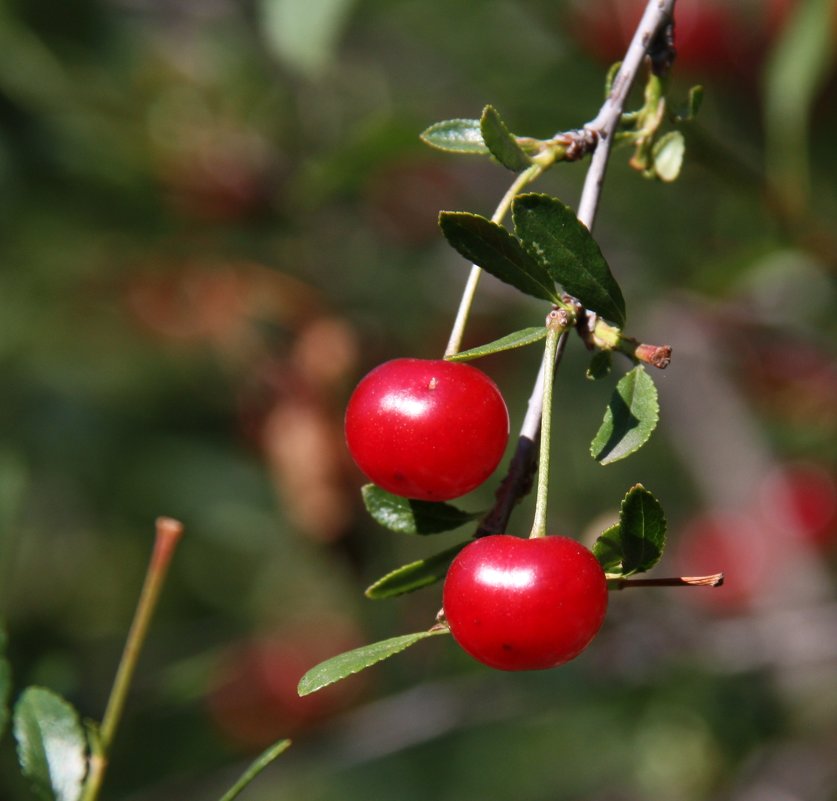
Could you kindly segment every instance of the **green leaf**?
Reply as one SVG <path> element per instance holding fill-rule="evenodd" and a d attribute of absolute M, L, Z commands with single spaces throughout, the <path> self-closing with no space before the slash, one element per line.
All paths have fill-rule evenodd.
<path fill-rule="evenodd" d="M 547 335 L 547 327 L 531 327 L 514 332 L 492 342 L 445 357 L 449 361 L 467 361 L 503 351 L 519 348 L 536 343 L 544 339 Z"/>
<path fill-rule="evenodd" d="M 362 487 L 361 493 L 367 510 L 374 520 L 384 527 L 395 532 L 416 535 L 429 535 L 451 530 L 459 527 L 482 516 L 483 512 L 466 512 L 446 503 L 415 500 L 403 498 L 392 494 L 373 484 L 367 484 Z"/>
<path fill-rule="evenodd" d="M 666 534 L 666 520 L 662 507 L 657 499 L 647 490 L 641 484 L 637 484 L 628 491 L 622 503 L 620 513 L 620 523 L 621 545 L 623 555 L 622 564 L 624 576 L 647 571 L 660 560 L 665 546 Z"/>
<path fill-rule="evenodd" d="M 354 0 L 272 0 L 258 0 L 257 4 L 262 30 L 269 48 L 281 60 L 299 72 L 314 77 L 333 61 L 340 35 L 348 19 Z"/>
<path fill-rule="evenodd" d="M 531 296 L 554 303 L 559 300 L 553 280 L 545 269 L 526 252 L 520 242 L 503 227 L 479 215 L 463 212 L 444 212 L 440 214 L 440 226 L 449 243 L 467 259 L 506 283 Z"/>
<path fill-rule="evenodd" d="M 649 570 L 660 560 L 665 546 L 666 532 L 666 520 L 661 505 L 654 496 L 639 483 L 628 491 L 621 504 L 619 523 L 605 530 L 591 549 L 609 578 L 624 577 Z"/>
<path fill-rule="evenodd" d="M 480 121 L 472 119 L 454 119 L 439 122 L 432 125 L 420 134 L 420 139 L 431 147 L 448 152 L 479 155 L 488 155 L 490 151 L 483 140 L 482 135 Z"/>
<path fill-rule="evenodd" d="M 685 150 L 685 143 L 683 135 L 678 131 L 671 131 L 655 142 L 652 151 L 654 166 L 654 171 L 657 177 L 666 182 L 673 182 L 679 176 L 682 166 Z"/>
<path fill-rule="evenodd" d="M 376 581 L 365 590 L 366 597 L 375 600 L 393 597 L 411 592 L 432 584 L 442 579 L 446 574 L 449 566 L 455 557 L 470 541 L 459 544 L 427 558 L 399 567 Z"/>
<path fill-rule="evenodd" d="M 615 523 L 603 532 L 597 539 L 593 546 L 592 551 L 607 575 L 622 575 L 622 547 L 619 523 Z"/>
<path fill-rule="evenodd" d="M 514 137 L 509 131 L 499 114 L 492 106 L 488 105 L 483 110 L 480 122 L 480 127 L 483 141 L 497 161 L 508 169 L 518 173 L 532 164 L 531 160 L 519 145 Z"/>
<path fill-rule="evenodd" d="M 591 444 L 591 456 L 604 465 L 617 461 L 630 455 L 644 445 L 657 425 L 659 414 L 659 408 L 656 387 L 642 365 L 638 365 L 620 379 L 611 398 L 601 426 Z"/>
<path fill-rule="evenodd" d="M 548 273 L 559 284 L 586 307 L 623 327 L 625 320 L 625 303 L 621 292 L 600 249 L 587 228 L 577 218 L 574 211 L 557 199 L 543 194 L 529 193 L 517 196 L 512 205 L 515 232 L 525 249 Z"/>
<path fill-rule="evenodd" d="M 585 374 L 586 378 L 590 380 L 598 380 L 608 375 L 611 371 L 612 361 L 611 353 L 607 351 L 597 351 L 592 357 Z"/>
<path fill-rule="evenodd" d="M 371 666 L 400 652 L 422 640 L 436 635 L 449 633 L 447 629 L 435 628 L 430 630 L 399 636 L 358 648 L 334 657 L 319 664 L 307 672 L 300 681 L 298 687 L 298 695 L 303 696 L 308 695 Z"/>
<path fill-rule="evenodd" d="M 4 629 L 0 626 L 0 736 L 2 736 L 8 721 L 9 713 L 9 707 L 8 707 L 12 684 L 11 669 L 9 662 L 5 657 L 5 651 L 7 638 Z"/>
<path fill-rule="evenodd" d="M 83 730 L 75 709 L 61 697 L 47 689 L 38 687 L 29 687 L 23 693 L 15 706 L 14 715 L 14 731 L 17 742 L 19 759 L 23 774 L 31 780 L 36 793 L 47 801 L 79 801 L 87 768 L 87 746 Z"/>
<path fill-rule="evenodd" d="M 221 797 L 218 801 L 233 801 L 256 777 L 260 773 L 288 749 L 292 740 L 284 739 L 278 741 L 270 746 L 255 759 L 231 788 Z"/>

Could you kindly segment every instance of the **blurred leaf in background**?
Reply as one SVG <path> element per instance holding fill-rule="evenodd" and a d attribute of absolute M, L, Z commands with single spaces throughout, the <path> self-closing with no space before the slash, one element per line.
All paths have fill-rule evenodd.
<path fill-rule="evenodd" d="M 260 0 L 258 4 L 262 26 L 268 46 L 275 55 L 289 66 L 310 77 L 314 77 L 335 60 L 338 39 L 354 4 L 354 0 L 317 0 L 301 3 L 290 0 Z"/>

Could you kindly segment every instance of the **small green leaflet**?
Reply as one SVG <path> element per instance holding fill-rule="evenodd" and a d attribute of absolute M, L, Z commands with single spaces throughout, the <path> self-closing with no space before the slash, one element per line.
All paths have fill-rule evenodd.
<path fill-rule="evenodd" d="M 652 150 L 655 175 L 664 182 L 674 182 L 680 174 L 683 162 L 685 150 L 685 143 L 683 135 L 678 131 L 672 131 L 667 133 L 654 143 Z"/>
<path fill-rule="evenodd" d="M 375 600 L 393 597 L 415 591 L 438 581 L 445 577 L 450 564 L 455 557 L 470 541 L 459 544 L 427 558 L 397 568 L 376 581 L 365 590 L 366 597 Z"/>
<path fill-rule="evenodd" d="M 416 535 L 427 535 L 450 531 L 482 516 L 483 512 L 466 512 L 446 503 L 437 503 L 403 498 L 392 494 L 373 484 L 367 484 L 362 487 L 361 493 L 367 510 L 374 520 L 384 527 L 395 532 Z"/>
<path fill-rule="evenodd" d="M 482 216 L 465 212 L 452 212 L 442 211 L 439 218 L 441 229 L 450 244 L 467 259 L 506 283 L 531 296 L 553 303 L 560 301 L 553 281 L 546 269 L 529 255 L 518 240 L 506 229 Z"/>
<path fill-rule="evenodd" d="M 544 194 L 528 193 L 517 196 L 512 205 L 512 213 L 516 235 L 529 255 L 538 262 L 550 277 L 587 308 L 623 327 L 625 322 L 625 304 L 621 290 L 591 233 L 578 219 L 574 211 L 559 200 Z"/>
<path fill-rule="evenodd" d="M 420 134 L 420 139 L 431 147 L 448 152 L 479 155 L 488 155 L 490 151 L 483 140 L 482 136 L 480 120 L 468 119 L 454 119 L 439 122 L 432 125 Z"/>
<path fill-rule="evenodd" d="M 597 540 L 593 547 L 593 552 L 609 577 L 624 577 L 647 571 L 658 563 L 665 548 L 667 524 L 663 510 L 658 500 L 641 485 L 637 484 L 628 491 L 621 504 L 619 523 L 607 529 Z"/>
<path fill-rule="evenodd" d="M 603 465 L 612 463 L 631 455 L 646 443 L 657 424 L 659 417 L 659 407 L 656 387 L 642 365 L 638 365 L 619 380 L 605 412 L 603 421 L 591 444 L 591 455 Z"/>
<path fill-rule="evenodd" d="M 436 635 L 450 633 L 445 627 L 435 627 L 431 630 L 399 636 L 358 648 L 334 657 L 319 664 L 307 672 L 300 681 L 298 687 L 298 695 L 303 696 L 308 695 L 358 672 L 394 655 L 422 640 Z"/>
<path fill-rule="evenodd" d="M 231 788 L 221 797 L 218 801 L 234 801 L 247 786 L 268 766 L 290 747 L 292 740 L 284 739 L 276 742 L 263 751 L 251 764 Z"/>
<path fill-rule="evenodd" d="M 490 343 L 483 345 L 445 357 L 449 361 L 467 361 L 504 351 L 522 347 L 536 343 L 546 338 L 547 334 L 547 327 L 530 327 L 512 333 Z"/>
<path fill-rule="evenodd" d="M 597 539 L 593 546 L 592 551 L 607 575 L 622 575 L 622 549 L 620 524 L 616 523 L 604 531 Z"/>
<path fill-rule="evenodd" d="M 520 172 L 532 164 L 531 160 L 516 141 L 515 137 L 511 134 L 497 111 L 488 104 L 483 111 L 480 122 L 480 127 L 483 141 L 496 160 L 508 169 L 514 172 Z"/>
<path fill-rule="evenodd" d="M 14 732 L 17 742 L 18 756 L 23 774 L 30 779 L 38 796 L 47 801 L 78 801 L 82 791 L 82 783 L 87 771 L 87 742 L 78 716 L 74 708 L 62 698 L 48 689 L 37 687 L 29 687 L 23 693 L 15 706 L 14 715 Z"/>

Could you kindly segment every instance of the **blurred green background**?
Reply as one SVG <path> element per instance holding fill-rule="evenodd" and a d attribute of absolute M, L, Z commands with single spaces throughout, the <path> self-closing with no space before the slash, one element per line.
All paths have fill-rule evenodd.
<path fill-rule="evenodd" d="M 595 384 L 583 378 L 588 354 L 573 340 L 558 378 L 551 518 L 555 531 L 591 540 L 610 522 L 627 487 L 640 480 L 662 500 L 670 523 L 670 553 L 656 575 L 727 571 L 723 590 L 635 590 L 613 594 L 606 627 L 586 653 L 567 667 L 534 674 L 497 674 L 472 662 L 445 638 L 433 639 L 325 694 L 296 702 L 294 684 L 305 668 L 350 646 L 428 627 L 440 605 L 440 586 L 389 602 L 365 601 L 361 590 L 386 571 L 462 540 L 463 531 L 430 541 L 390 534 L 373 525 L 358 502 L 361 483 L 342 445 L 342 409 L 355 382 L 388 357 L 441 356 L 467 269 L 435 227 L 440 208 L 490 214 L 512 177 L 498 164 L 430 151 L 418 133 L 437 119 L 477 116 L 490 101 L 517 133 L 545 137 L 595 117 L 608 64 L 624 46 L 635 2 L 332 0 L 7 0 L 0 7 L 0 588 L 16 694 L 33 682 L 65 694 L 86 717 L 100 718 L 150 551 L 156 515 L 175 516 L 186 526 L 117 739 L 103 799 L 216 799 L 258 749 L 277 738 L 293 736 L 295 745 L 248 790 L 248 799 L 497 801 L 837 799 L 837 710 L 835 265 L 837 86 L 832 68 L 837 29 L 832 1 L 683 3 L 672 95 L 682 99 L 693 82 L 707 87 L 699 122 L 685 126 L 688 159 L 677 184 L 648 182 L 628 167 L 629 150 L 614 152 L 595 233 L 625 292 L 633 336 L 675 347 L 671 368 L 655 375 L 662 401 L 661 428 L 638 456 L 603 469 L 587 453 L 617 375 Z M 465 340 L 469 347 L 542 320 L 544 307 L 486 278 Z M 530 349 L 485 360 L 519 426 L 540 354 Z M 9 731 L 0 744 L 0 799 L 32 798 L 17 770 Z M 576 204 L 585 165 L 557 166 L 536 188 Z M 472 510 L 490 506 L 495 479 L 461 503 Z M 512 519 L 511 534 L 529 531 L 531 498 Z"/>

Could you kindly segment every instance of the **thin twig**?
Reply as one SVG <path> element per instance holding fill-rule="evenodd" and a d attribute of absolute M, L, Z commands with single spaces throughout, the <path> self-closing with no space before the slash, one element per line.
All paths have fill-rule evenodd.
<path fill-rule="evenodd" d="M 587 173 L 579 205 L 578 218 L 588 229 L 592 230 L 597 211 L 614 134 L 625 105 L 628 94 L 641 66 L 648 47 L 657 33 L 672 17 L 675 0 L 650 0 L 611 87 L 611 91 L 596 117 L 583 128 L 588 140 L 595 140 L 591 163 Z M 531 490 L 543 405 L 544 368 L 541 364 L 528 404 L 527 412 L 522 425 L 517 447 L 506 476 L 495 494 L 495 505 L 485 517 L 476 533 L 477 537 L 506 530 L 513 506 Z M 563 350 L 561 346 L 556 357 L 560 360 Z"/>
<path fill-rule="evenodd" d="M 592 230 L 596 215 L 615 131 L 619 123 L 628 95 L 641 66 L 649 45 L 660 28 L 672 17 L 675 0 L 650 0 L 629 46 L 622 64 L 613 81 L 610 92 L 595 119 L 583 126 L 586 130 L 594 132 L 598 139 L 585 180 L 577 215 L 579 219 L 588 229 Z"/>
<path fill-rule="evenodd" d="M 724 573 L 718 573 L 704 576 L 693 576 L 640 579 L 613 579 L 608 582 L 609 588 L 620 590 L 633 587 L 674 587 L 679 586 L 702 587 L 718 587 L 724 584 Z"/>

